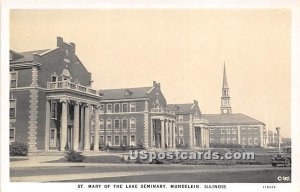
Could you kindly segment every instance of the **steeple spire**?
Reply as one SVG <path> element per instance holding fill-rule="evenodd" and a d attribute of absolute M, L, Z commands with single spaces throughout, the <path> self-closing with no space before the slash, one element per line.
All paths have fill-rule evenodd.
<path fill-rule="evenodd" d="M 230 102 L 229 89 L 227 79 L 226 70 L 225 61 L 224 61 L 223 78 L 222 94 L 221 99 L 221 114 L 231 114 L 231 107 Z"/>
<path fill-rule="evenodd" d="M 228 84 L 227 80 L 226 69 L 225 62 L 224 60 L 224 64 L 223 75 L 223 88 L 228 88 Z"/>

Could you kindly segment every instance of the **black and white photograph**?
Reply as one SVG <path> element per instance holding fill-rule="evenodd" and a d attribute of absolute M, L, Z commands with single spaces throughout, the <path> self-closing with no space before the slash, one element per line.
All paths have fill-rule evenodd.
<path fill-rule="evenodd" d="M 53 186 L 56 191 L 129 191 L 157 190 L 161 191 L 184 190 L 200 191 L 219 190 L 237 191 L 244 190 L 273 191 L 297 191 L 297 162 L 299 158 L 299 57 L 299 30 L 294 22 L 299 20 L 299 1 L 287 1 L 286 5 L 275 1 L 269 5 L 257 3 L 258 7 L 232 3 L 227 6 L 217 3 L 203 7 L 200 0 L 175 5 L 171 3 L 116 2 L 112 5 L 99 2 L 83 3 L 67 1 L 63 5 L 56 2 L 51 5 L 1 2 L 1 191 L 37 190 L 50 191 Z"/>

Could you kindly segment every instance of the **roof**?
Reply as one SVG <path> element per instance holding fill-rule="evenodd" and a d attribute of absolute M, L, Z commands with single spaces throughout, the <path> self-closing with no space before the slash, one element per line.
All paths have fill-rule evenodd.
<path fill-rule="evenodd" d="M 22 57 L 15 60 L 12 60 L 11 63 L 29 62 L 33 61 L 33 55 L 36 54 L 41 54 L 49 50 L 50 49 L 46 49 L 42 50 L 38 50 L 25 52 L 15 52 L 18 53 L 21 57 L 22 55 Z"/>
<path fill-rule="evenodd" d="M 188 113 L 192 111 L 192 106 L 193 108 L 194 103 L 189 103 L 185 104 L 168 104 L 167 107 L 168 109 L 176 111 L 174 112 L 176 113 Z"/>
<path fill-rule="evenodd" d="M 151 87 L 140 87 L 136 88 L 130 88 L 112 89 L 100 90 L 100 92 L 102 95 L 102 99 L 105 100 L 110 100 L 125 99 L 142 98 L 143 98 L 147 97 L 147 93 L 153 88 Z M 127 95 L 125 94 L 128 93 Z"/>
<path fill-rule="evenodd" d="M 207 124 L 215 126 L 222 125 L 265 125 L 263 122 L 259 121 L 241 113 L 237 113 L 235 114 L 202 114 L 202 118 L 207 120 L 210 122 Z"/>

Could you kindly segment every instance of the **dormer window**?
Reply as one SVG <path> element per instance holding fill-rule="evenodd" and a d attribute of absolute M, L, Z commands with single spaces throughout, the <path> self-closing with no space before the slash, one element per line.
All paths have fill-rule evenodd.
<path fill-rule="evenodd" d="M 9 59 L 10 61 L 13 60 L 13 56 L 11 52 L 9 55 Z"/>
<path fill-rule="evenodd" d="M 133 92 L 128 89 L 124 91 L 126 92 L 123 94 L 127 97 L 131 95 Z"/>

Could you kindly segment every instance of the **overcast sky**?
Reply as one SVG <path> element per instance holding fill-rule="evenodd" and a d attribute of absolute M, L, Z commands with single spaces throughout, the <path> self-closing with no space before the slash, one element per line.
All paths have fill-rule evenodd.
<path fill-rule="evenodd" d="M 283 136 L 290 136 L 290 71 L 291 19 L 289 10 L 207 10 L 203 9 L 183 10 L 122 10 L 95 10 L 91 11 L 67 10 L 53 11 L 21 10 L 11 11 L 10 41 L 11 49 L 17 51 L 28 51 L 56 47 L 56 36 L 62 36 L 66 42 L 72 42 L 76 44 L 76 54 L 91 73 L 94 81 L 93 88 L 97 89 L 151 86 L 153 80 L 159 81 L 168 103 L 191 103 L 194 99 L 198 100 L 202 113 L 220 113 L 220 101 L 224 60 L 226 64 L 233 113 L 243 113 L 266 123 L 268 128 L 272 130 L 277 126 L 281 126 Z"/>

